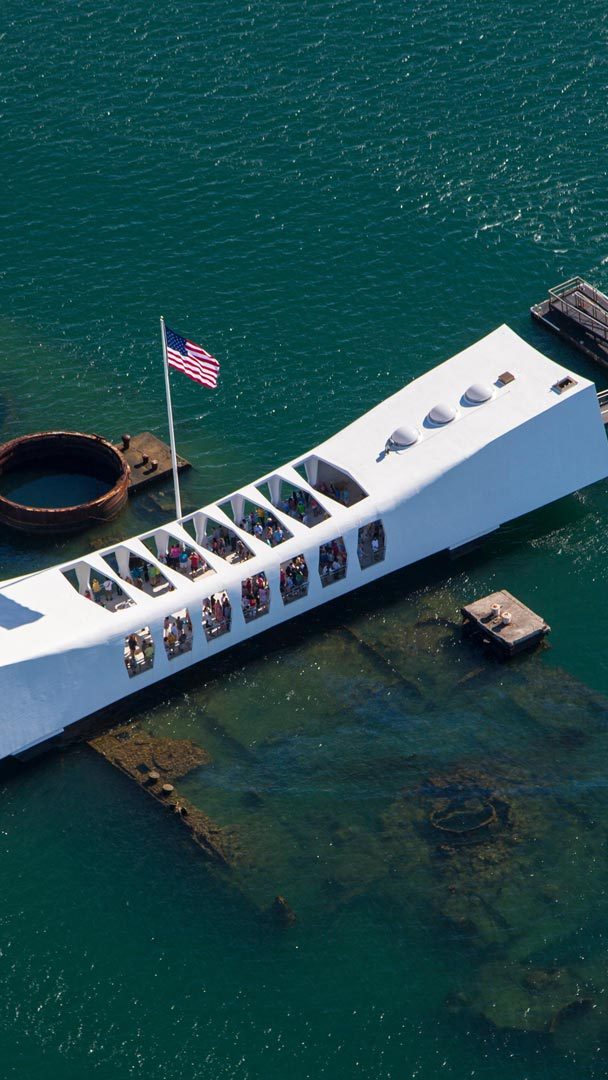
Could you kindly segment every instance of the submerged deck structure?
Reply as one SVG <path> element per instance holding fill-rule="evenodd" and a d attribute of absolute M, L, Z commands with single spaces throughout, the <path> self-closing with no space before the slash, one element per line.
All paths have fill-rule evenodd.
<path fill-rule="evenodd" d="M 444 550 L 454 550 L 499 528 L 503 524 L 608 476 L 608 445 L 594 384 L 552 362 L 504 326 L 405 387 L 322 444 L 220 500 L 157 529 L 67 563 L 6 582 L 0 589 L 0 692 L 4 703 L 0 725 L 0 758 L 23 753 L 72 729 L 83 719 L 202 660 L 212 663 L 218 653 L 378 578 Z"/>

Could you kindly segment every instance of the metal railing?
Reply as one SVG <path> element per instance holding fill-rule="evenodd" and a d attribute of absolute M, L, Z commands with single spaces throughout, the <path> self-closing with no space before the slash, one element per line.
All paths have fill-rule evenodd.
<path fill-rule="evenodd" d="M 575 277 L 549 290 L 549 304 L 566 315 L 598 337 L 608 342 L 608 298 L 598 290 L 591 286 L 581 278 Z M 569 298 L 575 299 L 573 304 Z"/>
<path fill-rule="evenodd" d="M 269 609 L 269 603 L 267 602 L 255 607 L 251 607 L 243 608 L 243 614 L 246 622 L 249 622 L 268 613 Z"/>
<path fill-rule="evenodd" d="M 308 581 L 305 581 L 299 584 L 294 585 L 290 588 L 286 586 L 281 589 L 281 595 L 284 605 L 305 596 L 308 594 Z"/>
<path fill-rule="evenodd" d="M 325 587 L 337 580 L 344 578 L 346 575 L 346 565 L 342 565 L 337 569 L 333 570 L 333 569 L 322 570 L 320 566 L 320 573 L 322 586 Z"/>

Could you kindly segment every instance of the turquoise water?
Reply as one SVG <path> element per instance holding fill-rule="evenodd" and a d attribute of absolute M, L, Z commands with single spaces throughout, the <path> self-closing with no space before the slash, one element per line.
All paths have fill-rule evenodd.
<path fill-rule="evenodd" d="M 0 922 L 0 1051 L 5 1077 L 218 1077 L 530 1078 L 604 1077 L 608 1030 L 604 904 L 608 890 L 605 768 L 608 633 L 601 605 L 608 549 L 605 483 L 507 527 L 475 553 L 454 562 L 439 559 L 363 592 L 215 671 L 202 671 L 129 710 L 133 721 L 156 734 L 195 738 L 214 758 L 180 784 L 187 796 L 232 833 L 237 859 L 230 871 L 211 870 L 174 821 L 84 746 L 48 757 L 2 782 L 3 901 Z M 1 289 L 0 436 L 65 425 L 117 438 L 126 430 L 166 433 L 157 316 L 217 354 L 223 378 L 214 394 L 172 377 L 178 446 L 195 466 L 182 485 L 187 508 L 208 502 L 315 444 L 377 401 L 504 321 L 546 353 L 605 384 L 604 375 L 530 324 L 528 309 L 553 284 L 579 272 L 606 289 L 605 106 L 607 16 L 561 0 L 547 11 L 533 3 L 509 9 L 474 2 L 253 4 L 76 2 L 60 7 L 8 0 L 3 21 Z M 505 585 L 552 624 L 551 649 L 508 668 L 495 667 L 461 641 L 456 626 L 460 603 Z M 160 523 L 171 511 L 170 487 L 134 501 L 118 522 L 74 540 L 45 543 L 0 533 L 0 570 L 8 577 Z M 497 815 L 490 842 L 463 847 L 445 842 L 429 820 L 461 786 Z M 279 928 L 266 914 L 276 893 L 284 894 L 299 917 L 294 928 Z"/>
<path fill-rule="evenodd" d="M 75 472 L 59 472 L 55 469 L 45 470 L 41 468 L 33 470 L 21 470 L 1 478 L 0 491 L 4 496 L 20 504 L 38 507 L 53 508 L 72 506 L 95 499 L 109 490 L 109 484 L 92 476 Z"/>

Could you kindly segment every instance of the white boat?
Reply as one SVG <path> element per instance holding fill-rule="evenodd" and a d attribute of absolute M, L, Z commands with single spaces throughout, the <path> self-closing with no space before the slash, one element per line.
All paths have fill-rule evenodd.
<path fill-rule="evenodd" d="M 440 551 L 460 547 L 529 512 L 608 476 L 608 446 L 594 384 L 552 362 L 504 326 L 414 381 L 319 446 L 227 497 L 165 526 L 68 563 L 5 582 L 0 588 L 0 758 L 18 755 L 57 736 L 82 720 L 139 690 L 358 587 Z"/>

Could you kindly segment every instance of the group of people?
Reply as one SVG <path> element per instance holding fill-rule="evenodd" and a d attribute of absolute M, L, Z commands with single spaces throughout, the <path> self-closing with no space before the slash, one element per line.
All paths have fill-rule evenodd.
<path fill-rule="evenodd" d="M 269 588 L 267 578 L 263 572 L 254 577 L 248 578 L 242 582 L 242 607 L 244 616 L 246 621 L 250 621 L 260 615 L 267 613 L 269 609 Z"/>
<path fill-rule="evenodd" d="M 378 520 L 359 528 L 358 547 L 357 552 L 361 568 L 364 569 L 374 563 L 384 559 L 385 549 L 385 536 L 382 521 Z"/>
<path fill-rule="evenodd" d="M 137 587 L 145 591 L 145 585 L 149 586 L 149 590 L 155 593 L 161 585 L 167 587 L 162 591 L 169 591 L 174 588 L 163 576 L 158 567 L 137 556 L 130 555 L 129 564 L 129 573 L 124 579 L 128 584 L 132 584 Z"/>
<path fill-rule="evenodd" d="M 259 507 L 255 507 L 241 520 L 240 528 L 272 547 L 276 546 L 292 535 L 285 531 L 277 520 L 275 516 Z"/>
<path fill-rule="evenodd" d="M 346 485 L 341 488 L 336 488 L 332 482 L 328 483 L 322 482 L 315 485 L 316 490 L 321 494 L 326 495 L 336 501 L 341 503 L 345 506 L 349 505 L 351 500 L 349 490 Z"/>
<path fill-rule="evenodd" d="M 209 568 L 206 562 L 198 552 L 185 546 L 177 541 L 172 541 L 167 547 L 165 552 L 159 554 L 159 561 L 175 571 L 179 571 L 192 579 L 205 573 Z"/>
<path fill-rule="evenodd" d="M 89 585 L 83 592 L 84 597 L 112 610 L 131 606 L 133 602 L 113 579 L 108 577 L 101 581 L 96 577 L 92 577 Z"/>
<path fill-rule="evenodd" d="M 130 678 L 152 667 L 154 662 L 154 643 L 149 628 L 145 627 L 137 633 L 131 633 L 125 640 L 125 664 Z"/>
<path fill-rule="evenodd" d="M 303 555 L 299 555 L 289 562 L 282 565 L 280 571 L 280 591 L 285 604 L 300 597 L 307 594 L 308 588 L 308 568 Z"/>
<path fill-rule="evenodd" d="M 204 542 L 206 547 L 214 554 L 226 560 L 238 562 L 244 561 L 250 558 L 252 554 L 241 540 L 230 530 L 224 526 L 217 525 L 210 534 L 206 537 Z"/>
<path fill-rule="evenodd" d="M 202 622 L 207 641 L 230 630 L 232 614 L 230 601 L 225 590 L 203 600 Z M 192 648 L 192 624 L 188 609 L 164 618 L 163 640 L 167 655 L 171 658 Z M 125 638 L 125 663 L 130 677 L 151 667 L 154 661 L 154 644 L 148 627 Z M 309 574 L 305 558 L 302 554 L 281 565 L 280 572 L 280 593 L 285 604 L 307 594 Z M 242 581 L 242 608 L 246 622 L 268 612 L 270 596 L 267 575 L 263 572 Z M 319 548 L 319 571 L 323 587 L 346 575 L 347 553 L 341 536 Z M 358 556 L 362 568 L 384 557 L 385 537 L 382 521 L 378 520 L 359 529 Z M 168 548 L 166 558 L 167 565 L 180 569 L 192 576 L 208 565 L 194 550 L 189 555 L 183 545 L 175 544 Z M 282 541 L 284 532 L 273 516 L 251 512 L 241 525 L 255 535 L 258 523 L 263 531 L 271 529 L 273 536 L 266 541 L 273 545 Z M 110 577 L 102 583 L 94 577 L 84 595 L 100 604 L 109 603 L 120 588 Z M 131 568 L 134 582 L 152 580 L 153 567 L 140 560 L 140 565 Z M 226 537 L 214 536 L 214 540 L 226 544 Z M 306 493 L 294 491 L 293 498 L 297 499 Z M 282 534 L 275 540 L 277 531 Z M 134 570 L 141 570 L 136 577 Z"/>
<path fill-rule="evenodd" d="M 177 655 L 192 650 L 192 624 L 188 610 L 184 609 L 172 616 L 167 616 L 164 621 L 163 630 L 163 641 L 167 654 L 170 659 Z"/>
<path fill-rule="evenodd" d="M 171 591 L 174 587 L 163 576 L 157 566 L 136 555 L 131 554 L 129 558 L 129 572 L 123 576 L 120 572 L 117 562 L 114 558 L 116 572 L 126 583 L 153 594 L 163 585 L 162 591 Z M 105 579 L 103 585 L 95 576 L 91 582 L 90 589 L 85 590 L 85 595 L 100 603 L 108 605 L 116 598 L 120 599 L 125 597 L 123 590 L 110 578 Z"/>
<path fill-rule="evenodd" d="M 223 591 L 203 600 L 202 618 L 203 626 L 207 640 L 211 639 L 229 631 L 231 626 L 231 605 L 227 593 Z"/>
<path fill-rule="evenodd" d="M 160 591 L 171 591 L 175 588 L 163 575 L 159 567 L 132 553 L 129 559 L 129 573 L 124 576 L 117 572 L 124 582 L 154 595 Z M 165 553 L 159 553 L 158 559 L 160 563 L 193 579 L 209 570 L 208 565 L 199 553 L 176 541 L 168 546 Z M 101 582 L 95 576 L 84 593 L 85 597 L 108 607 L 114 599 L 126 596 L 118 585 L 110 577 Z"/>
<path fill-rule="evenodd" d="M 347 560 L 347 553 L 341 537 L 321 546 L 319 556 L 319 571 L 322 584 L 324 587 L 336 580 L 344 577 L 346 572 Z"/>
<path fill-rule="evenodd" d="M 316 523 L 318 519 L 327 516 L 313 497 L 308 492 L 301 489 L 293 489 L 288 497 L 279 501 L 278 508 L 287 515 L 300 521 L 307 525 L 312 525 Z"/>
<path fill-rule="evenodd" d="M 115 587 L 119 595 L 121 591 L 109 577 L 102 582 L 94 576 L 89 587 L 84 590 L 84 597 L 102 605 L 108 604 L 114 599 L 115 593 Z"/>

